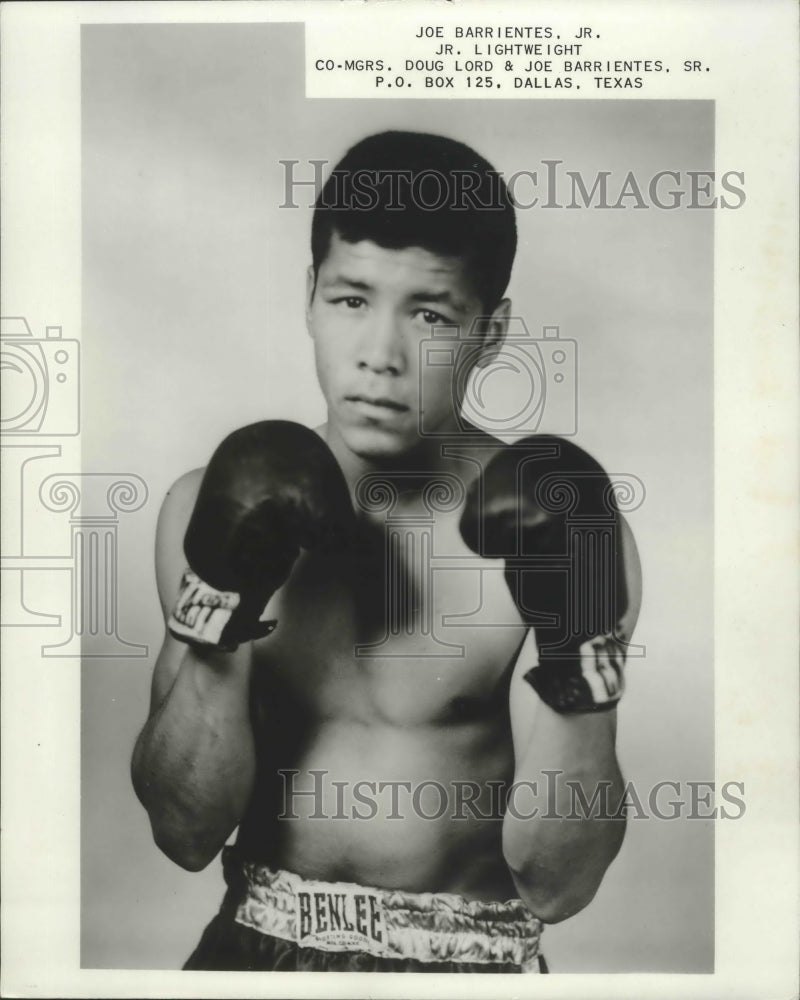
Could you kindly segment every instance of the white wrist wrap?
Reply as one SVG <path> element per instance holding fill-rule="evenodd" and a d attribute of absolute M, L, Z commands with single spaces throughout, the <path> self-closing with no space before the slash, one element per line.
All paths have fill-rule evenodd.
<path fill-rule="evenodd" d="M 613 634 L 600 635 L 581 644 L 578 650 L 566 653 L 550 652 L 545 649 L 539 651 L 533 628 L 530 629 L 519 655 L 519 661 L 529 663 L 534 659 L 533 646 L 537 649 L 536 664 L 523 675 L 543 701 L 559 712 L 568 713 L 594 711 L 612 708 L 621 699 L 624 689 L 625 644 Z"/>
<path fill-rule="evenodd" d="M 183 573 L 178 599 L 168 621 L 168 629 L 175 637 L 187 642 L 210 646 L 220 646 L 222 637 L 222 632 L 241 601 L 238 593 L 218 591 L 204 582 L 192 570 L 188 569 Z"/>
<path fill-rule="evenodd" d="M 620 699 L 624 690 L 624 678 L 625 650 L 621 643 L 611 633 L 591 639 L 580 646 L 580 661 L 582 674 L 591 692 L 594 704 L 613 703 Z"/>

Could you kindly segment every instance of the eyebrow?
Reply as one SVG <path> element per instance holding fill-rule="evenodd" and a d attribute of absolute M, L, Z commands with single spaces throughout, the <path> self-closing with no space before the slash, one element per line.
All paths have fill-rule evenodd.
<path fill-rule="evenodd" d="M 411 294 L 411 300 L 417 302 L 426 302 L 443 304 L 447 304 L 460 311 L 465 311 L 466 307 L 462 301 L 454 297 L 450 291 L 446 290 L 441 292 L 431 292 L 423 291 Z"/>
<path fill-rule="evenodd" d="M 373 290 L 373 286 L 366 282 L 354 279 L 341 275 L 337 275 L 324 281 L 323 283 L 325 287 L 334 287 L 340 285 L 345 285 L 356 290 L 363 291 L 369 291 Z"/>
<path fill-rule="evenodd" d="M 410 299 L 414 302 L 438 304 L 447 304 L 459 311 L 466 312 L 466 304 L 461 300 L 457 298 L 448 290 L 435 292 L 422 290 L 411 294 Z M 324 282 L 325 287 L 329 288 L 343 285 L 355 290 L 367 292 L 375 290 L 373 286 L 367 282 L 342 275 L 336 275 Z"/>

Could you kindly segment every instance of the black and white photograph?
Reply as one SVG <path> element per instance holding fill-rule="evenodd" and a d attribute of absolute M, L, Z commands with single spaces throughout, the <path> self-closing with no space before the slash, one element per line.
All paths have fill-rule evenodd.
<path fill-rule="evenodd" d="M 53 182 L 36 204 L 51 221 L 30 232 L 38 243 L 56 220 L 76 253 L 43 278 L 41 302 L 30 301 L 25 269 L 3 254 L 3 586 L 4 718 L 34 697 L 31 731 L 4 738 L 5 773 L 32 763 L 27 787 L 4 792 L 4 936 L 20 970 L 32 969 L 36 906 L 67 928 L 50 977 L 15 971 L 7 995 L 160 995 L 507 995 L 501 975 L 584 975 L 555 981 L 564 996 L 640 995 L 746 996 L 765 961 L 767 996 L 789 996 L 796 977 L 797 765 L 796 579 L 790 579 L 797 306 L 785 307 L 795 282 L 797 186 L 766 204 L 769 170 L 784 178 L 797 147 L 784 139 L 760 174 L 701 45 L 677 42 L 666 3 L 634 34 L 617 5 L 462 4 L 391 5 L 304 5 L 204 5 L 77 4 L 70 36 L 73 115 L 49 132 L 45 106 L 28 134 L 49 136 L 3 167 L 10 190 L 50 160 Z M 765 47 L 793 20 L 787 4 L 775 3 L 761 38 Z M 740 245 L 772 267 L 773 290 L 754 279 Z M 33 896 L 24 885 L 34 855 L 45 866 Z M 72 768 L 56 796 L 52 758 Z M 751 951 L 751 922 L 774 944 Z M 68 717 L 68 736 L 47 722 Z"/>

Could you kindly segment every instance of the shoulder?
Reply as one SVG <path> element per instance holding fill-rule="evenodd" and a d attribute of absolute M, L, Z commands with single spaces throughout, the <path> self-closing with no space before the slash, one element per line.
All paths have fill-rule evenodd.
<path fill-rule="evenodd" d="M 494 457 L 502 452 L 508 447 L 506 443 L 480 428 L 473 425 L 468 424 L 463 432 L 451 440 L 446 439 L 445 443 L 454 454 L 471 465 L 481 470 L 485 469 Z"/>
<path fill-rule="evenodd" d="M 504 442 L 488 434 L 473 439 L 458 453 L 473 456 L 479 460 L 491 477 L 496 476 L 504 477 L 511 474 L 516 475 L 524 470 L 524 475 L 536 477 L 552 473 L 593 477 L 606 475 L 604 468 L 591 454 L 571 439 L 549 434 L 534 434 Z"/>
<path fill-rule="evenodd" d="M 197 468 L 183 474 L 168 489 L 162 503 L 159 516 L 159 527 L 166 526 L 181 518 L 185 512 L 188 523 L 188 516 L 193 508 L 205 470 L 205 468 Z"/>
<path fill-rule="evenodd" d="M 600 472 L 604 471 L 600 463 L 587 451 L 571 439 L 550 434 L 536 434 L 523 439 L 519 443 L 520 448 L 527 448 L 540 455 L 545 459 L 550 458 L 555 465 L 577 472 Z"/>
<path fill-rule="evenodd" d="M 606 477 L 605 469 L 592 455 L 571 439 L 549 434 L 532 434 L 503 441 L 475 427 L 468 427 L 469 433 L 463 436 L 450 451 L 460 459 L 464 470 L 468 466 L 480 470 L 487 485 L 517 481 L 522 474 L 526 481 L 548 475 L 569 475 L 583 477 Z"/>

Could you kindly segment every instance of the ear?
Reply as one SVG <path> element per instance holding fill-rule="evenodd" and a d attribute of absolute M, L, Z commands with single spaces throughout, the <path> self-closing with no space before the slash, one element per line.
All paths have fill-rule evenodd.
<path fill-rule="evenodd" d="M 485 325 L 482 334 L 483 341 L 480 353 L 475 363 L 477 367 L 484 368 L 495 360 L 504 342 L 507 333 L 511 308 L 511 301 L 503 298 L 491 315 L 483 321 Z"/>
<path fill-rule="evenodd" d="M 313 265 L 309 265 L 306 274 L 305 311 L 305 321 L 308 334 L 313 337 L 311 322 L 311 307 L 315 291 L 315 287 L 316 283 Z"/>

